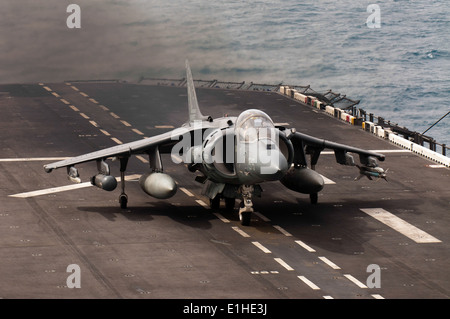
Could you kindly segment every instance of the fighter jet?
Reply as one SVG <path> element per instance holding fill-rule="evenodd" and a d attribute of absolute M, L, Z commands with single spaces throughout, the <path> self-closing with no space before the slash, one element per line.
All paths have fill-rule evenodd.
<path fill-rule="evenodd" d="M 311 204 L 317 204 L 319 192 L 323 189 L 324 179 L 314 170 L 322 150 L 333 149 L 337 163 L 344 165 L 355 166 L 354 159 L 349 153 L 358 154 L 361 162 L 360 171 L 378 169 L 380 174 L 384 174 L 383 169 L 378 167 L 377 160 L 384 161 L 385 155 L 321 139 L 299 132 L 295 129 L 276 125 L 266 113 L 257 109 L 249 109 L 234 117 L 213 118 L 202 114 L 199 107 L 189 62 L 186 59 L 186 76 L 189 118 L 187 122 L 180 127 L 166 133 L 44 165 L 45 171 L 49 173 L 55 169 L 67 167 L 68 179 L 78 184 L 82 181 L 75 165 L 91 161 L 97 161 L 98 174 L 91 178 L 91 184 L 107 191 L 113 191 L 118 185 L 116 178 L 111 175 L 109 165 L 106 161 L 111 159 L 120 161 L 121 193 L 119 197 L 120 208 L 127 208 L 128 198 L 125 192 L 125 174 L 129 158 L 134 155 L 147 155 L 149 159 L 149 171 L 140 177 L 139 184 L 144 192 L 157 199 L 166 199 L 171 197 L 177 192 L 177 185 L 171 176 L 163 172 L 161 153 L 170 153 L 173 161 L 187 165 L 189 171 L 197 174 L 195 180 L 203 184 L 202 194 L 210 199 L 211 208 L 218 209 L 220 205 L 220 200 L 224 198 L 226 209 L 234 210 L 235 199 L 241 199 L 239 215 L 242 225 L 249 225 L 253 208 L 253 197 L 261 195 L 262 189 L 260 184 L 270 181 L 279 181 L 290 190 L 310 195 Z M 309 168 L 306 154 L 310 155 Z"/>

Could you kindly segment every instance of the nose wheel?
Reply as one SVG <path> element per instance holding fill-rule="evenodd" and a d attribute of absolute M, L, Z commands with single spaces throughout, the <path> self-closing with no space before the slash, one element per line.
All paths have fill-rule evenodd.
<path fill-rule="evenodd" d="M 246 186 L 248 185 L 242 185 L 241 187 L 242 201 L 240 205 L 239 213 L 239 217 L 242 225 L 245 226 L 249 226 L 251 221 L 251 217 L 254 210 L 253 211 L 252 195 L 253 191 L 253 187 L 252 185 Z"/>

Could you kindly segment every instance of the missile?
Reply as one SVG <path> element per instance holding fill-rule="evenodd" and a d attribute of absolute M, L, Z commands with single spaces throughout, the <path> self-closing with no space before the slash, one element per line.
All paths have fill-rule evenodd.
<path fill-rule="evenodd" d="M 149 195 L 158 199 L 166 199 L 171 197 L 175 194 L 177 190 L 177 186 L 175 182 L 172 177 L 164 173 L 160 172 L 154 172 L 152 173 L 148 173 L 141 176 L 139 180 L 139 183 L 143 191 Z"/>
<path fill-rule="evenodd" d="M 98 174 L 91 178 L 91 184 L 97 187 L 107 191 L 113 191 L 117 186 L 117 182 L 116 178 L 110 175 Z"/>
<path fill-rule="evenodd" d="M 360 166 L 356 165 L 359 169 L 360 170 L 360 174 L 359 176 L 355 178 L 355 181 L 360 179 L 364 176 L 365 176 L 370 180 L 372 180 L 372 178 L 377 178 L 377 179 L 381 178 L 387 181 L 386 176 L 388 169 L 385 172 L 383 168 L 379 167 Z"/>

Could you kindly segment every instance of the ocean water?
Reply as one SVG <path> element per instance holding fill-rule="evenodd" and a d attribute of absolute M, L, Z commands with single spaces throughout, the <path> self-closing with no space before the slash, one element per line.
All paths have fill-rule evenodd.
<path fill-rule="evenodd" d="M 331 89 L 361 102 L 359 106 L 367 111 L 421 133 L 450 110 L 450 3 L 445 0 L 336 1 L 254 0 L 242 1 L 168 0 L 73 0 L 81 7 L 81 29 L 69 29 L 66 24 L 68 1 L 48 0 L 43 3 L 30 0 L 5 0 L 0 3 L 0 10 L 5 13 L 0 22 L 0 42 L 3 48 L 0 58 L 0 82 L 7 83 L 44 81 L 48 82 L 75 79 L 119 78 L 133 81 L 142 76 L 184 77 L 184 59 L 189 58 L 195 78 L 300 85 L 310 85 L 315 91 L 324 92 Z M 450 115 L 426 133 L 441 143 L 450 144 Z M 378 4 L 380 21 L 379 28 L 369 28 L 366 22 L 372 12 L 367 12 L 368 5 Z"/>

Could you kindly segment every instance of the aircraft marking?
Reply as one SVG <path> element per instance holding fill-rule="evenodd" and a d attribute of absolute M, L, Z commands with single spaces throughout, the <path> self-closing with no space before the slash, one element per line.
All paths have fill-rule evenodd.
<path fill-rule="evenodd" d="M 381 222 L 397 231 L 407 237 L 411 239 L 417 243 L 438 243 L 442 242 L 438 239 L 423 231 L 391 213 L 381 208 L 366 208 L 360 210 Z"/>

